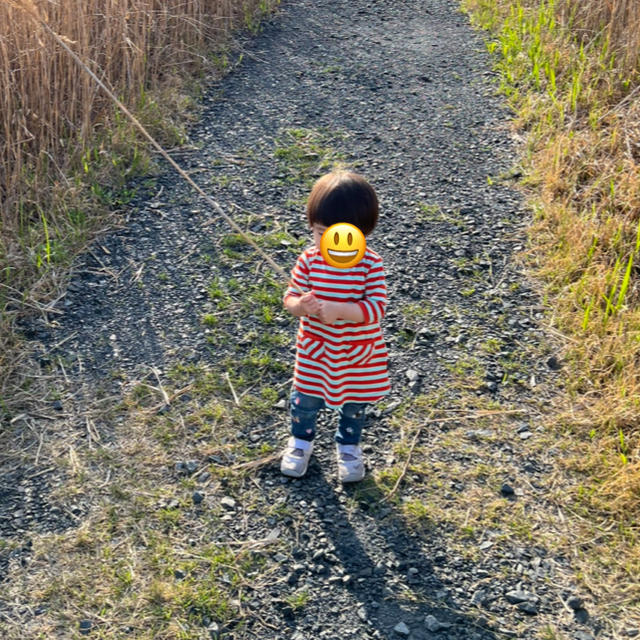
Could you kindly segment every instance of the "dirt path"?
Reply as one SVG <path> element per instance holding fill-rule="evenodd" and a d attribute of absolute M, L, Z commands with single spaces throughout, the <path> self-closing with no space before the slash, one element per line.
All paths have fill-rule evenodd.
<path fill-rule="evenodd" d="M 20 467 L 3 470 L 0 529 L 8 542 L 3 563 L 11 595 L 1 602 L 8 631 L 49 629 L 50 637 L 70 637 L 84 617 L 110 637 L 179 637 L 150 631 L 155 619 L 143 620 L 111 592 L 114 615 L 84 600 L 66 630 L 56 609 L 70 611 L 72 597 L 27 593 L 28 585 L 66 567 L 64 558 L 41 560 L 54 531 L 64 551 L 72 530 L 101 532 L 107 502 L 126 520 L 124 503 L 148 496 L 148 511 L 160 501 L 165 525 L 172 516 L 171 545 L 198 559 L 216 543 L 245 544 L 261 561 L 238 582 L 219 580 L 233 599 L 224 611 L 191 600 L 173 611 L 195 637 L 284 639 L 401 638 L 591 637 L 589 628 L 600 627 L 587 596 L 576 614 L 565 602 L 574 592 L 570 559 L 561 551 L 562 515 L 554 506 L 555 460 L 563 451 L 544 431 L 544 411 L 553 390 L 556 365 L 537 325 L 543 307 L 515 265 L 513 255 L 524 248 L 525 213 L 506 176 L 515 158 L 506 112 L 496 94 L 483 44 L 449 0 L 285 2 L 281 12 L 244 51 L 242 63 L 206 96 L 204 115 L 192 133 L 192 147 L 173 154 L 288 270 L 309 239 L 302 208 L 310 183 L 339 160 L 370 179 L 381 199 L 382 218 L 369 244 L 384 258 L 391 300 L 383 329 L 391 351 L 392 397 L 371 411 L 365 441 L 370 476 L 361 486 L 342 490 L 336 480 L 330 415 L 324 416 L 317 454 L 304 481 L 290 482 L 280 476 L 276 463 L 239 467 L 280 449 L 288 429 L 284 407 L 292 371 L 295 324 L 281 309 L 282 285 L 266 276 L 258 258 L 219 220 L 203 230 L 208 214 L 175 175 L 160 175 L 128 213 L 123 229 L 99 240 L 79 263 L 55 325 L 30 327 L 47 349 L 65 340 L 43 360 L 53 393 L 42 411 L 58 418 L 16 421 L 15 434 L 25 443 Z M 125 559 L 129 548 L 150 549 L 149 532 L 163 532 L 141 514 L 141 526 L 109 534 Z M 170 579 L 206 580 L 194 565 L 168 564 Z M 73 542 L 74 571 L 83 566 Z"/>

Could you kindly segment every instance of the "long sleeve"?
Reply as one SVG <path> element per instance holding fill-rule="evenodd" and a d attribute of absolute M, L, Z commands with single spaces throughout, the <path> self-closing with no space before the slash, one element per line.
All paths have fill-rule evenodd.
<path fill-rule="evenodd" d="M 307 252 L 305 250 L 299 257 L 291 273 L 291 281 L 297 285 L 300 289 L 306 293 L 312 290 L 309 282 L 310 266 L 308 260 Z M 285 300 L 290 296 L 300 297 L 300 293 L 290 284 L 286 292 L 285 292 L 283 300 Z"/>
<path fill-rule="evenodd" d="M 362 310 L 364 315 L 364 323 L 368 324 L 376 322 L 380 322 L 384 315 L 387 303 L 387 297 L 385 277 L 383 264 L 381 260 L 371 265 L 366 277 L 364 297 L 358 303 Z"/>

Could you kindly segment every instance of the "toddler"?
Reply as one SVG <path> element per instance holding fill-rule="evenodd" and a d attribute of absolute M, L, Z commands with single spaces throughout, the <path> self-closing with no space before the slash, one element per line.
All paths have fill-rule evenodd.
<path fill-rule="evenodd" d="M 299 478 L 306 473 L 316 431 L 316 418 L 322 407 L 338 410 L 339 421 L 336 436 L 339 479 L 344 483 L 363 480 L 365 469 L 360 442 L 367 404 L 379 400 L 390 392 L 387 368 L 387 352 L 380 325 L 387 302 L 385 279 L 382 259 L 368 247 L 360 263 L 348 268 L 335 268 L 325 261 L 320 250 L 321 237 L 327 228 L 338 223 L 349 223 L 360 229 L 366 237 L 372 232 L 378 221 L 378 199 L 371 185 L 362 177 L 354 173 L 340 171 L 325 175 L 316 182 L 308 199 L 307 208 L 308 223 L 313 232 L 314 244 L 300 255 L 292 272 L 292 280 L 303 292 L 303 296 L 290 285 L 284 296 L 284 305 L 291 314 L 301 319 L 297 337 L 293 390 L 291 394 L 291 435 L 281 461 L 281 470 L 284 475 Z"/>

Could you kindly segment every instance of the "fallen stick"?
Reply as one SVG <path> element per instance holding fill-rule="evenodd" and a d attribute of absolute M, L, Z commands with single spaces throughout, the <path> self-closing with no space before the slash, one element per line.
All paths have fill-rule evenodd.
<path fill-rule="evenodd" d="M 235 402 L 236 406 L 241 406 L 237 395 L 233 386 L 228 372 L 226 372 L 225 375 L 228 383 L 233 395 Z"/>
<path fill-rule="evenodd" d="M 277 453 L 266 457 L 255 460 L 250 462 L 244 463 L 230 467 L 234 470 L 251 469 L 260 467 L 270 463 L 280 458 L 281 453 Z"/>

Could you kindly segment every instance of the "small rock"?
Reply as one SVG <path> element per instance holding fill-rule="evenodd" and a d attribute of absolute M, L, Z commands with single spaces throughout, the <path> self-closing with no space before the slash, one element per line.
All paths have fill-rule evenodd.
<path fill-rule="evenodd" d="M 549 357 L 546 362 L 547 366 L 552 370 L 556 371 L 561 370 L 562 366 L 557 357 L 555 355 L 550 357 Z"/>
<path fill-rule="evenodd" d="M 419 380 L 420 374 L 416 371 L 412 369 L 408 369 L 410 370 L 407 370 L 405 375 L 406 375 L 410 382 L 415 382 Z"/>
<path fill-rule="evenodd" d="M 522 590 L 513 590 L 506 593 L 505 596 L 508 601 L 512 604 L 516 604 L 529 601 L 537 602 L 537 597 L 533 593 Z"/>
<path fill-rule="evenodd" d="M 349 574 L 347 574 L 343 576 L 342 579 L 343 584 L 347 585 L 351 583 L 353 581 L 353 577 Z"/>
<path fill-rule="evenodd" d="M 567 600 L 567 605 L 574 610 L 577 610 L 583 608 L 584 603 L 583 599 L 577 596 L 570 596 Z"/>
<path fill-rule="evenodd" d="M 297 573 L 294 572 L 290 572 L 286 577 L 286 581 L 289 586 L 295 586 L 297 583 L 299 578 Z"/>
<path fill-rule="evenodd" d="M 501 487 L 501 493 L 505 495 L 514 495 L 514 490 L 509 484 L 505 483 L 503 483 Z"/>
<path fill-rule="evenodd" d="M 236 508 L 236 502 L 233 498 L 226 496 L 220 500 L 220 504 L 227 510 L 230 511 L 234 511 Z"/>
<path fill-rule="evenodd" d="M 81 635 L 88 635 L 90 632 L 93 626 L 91 621 L 89 620 L 82 620 L 79 625 L 79 628 Z"/>
<path fill-rule="evenodd" d="M 53 409 L 57 411 L 61 411 L 63 410 L 63 406 L 61 401 L 59 400 L 55 400 L 52 404 Z"/>
<path fill-rule="evenodd" d="M 410 635 L 410 630 L 407 625 L 403 622 L 399 622 L 394 628 L 394 631 L 398 634 L 407 637 Z"/>
<path fill-rule="evenodd" d="M 159 415 L 163 415 L 169 412 L 170 410 L 170 405 L 168 404 L 164 404 L 157 410 L 157 414 Z"/>
<path fill-rule="evenodd" d="M 189 474 L 193 474 L 198 468 L 198 462 L 193 460 L 187 462 L 185 466 L 186 470 Z"/>
<path fill-rule="evenodd" d="M 285 398 L 283 398 L 273 405 L 273 408 L 281 410 L 285 410 L 287 405 L 287 402 Z"/>
<path fill-rule="evenodd" d="M 427 615 L 425 619 L 425 626 L 430 632 L 435 633 L 442 629 L 447 629 L 451 625 L 441 623 L 439 620 L 432 615 Z"/>
<path fill-rule="evenodd" d="M 305 638 L 304 634 L 300 631 L 296 631 L 291 637 L 290 640 L 305 640 Z"/>
<path fill-rule="evenodd" d="M 204 472 L 200 474 L 197 480 L 199 483 L 203 484 L 207 482 L 211 477 L 211 473 L 207 471 L 204 471 Z"/>
<path fill-rule="evenodd" d="M 195 491 L 192 496 L 193 503 L 197 505 L 202 503 L 204 499 L 204 495 L 200 492 L 199 491 Z"/>
<path fill-rule="evenodd" d="M 537 605 L 532 602 L 522 602 L 517 604 L 517 608 L 529 614 L 533 615 L 538 613 Z"/>
<path fill-rule="evenodd" d="M 590 616 L 587 610 L 583 608 L 574 610 L 574 617 L 576 621 L 582 624 L 586 624 L 588 621 Z"/>
<path fill-rule="evenodd" d="M 219 640 L 221 637 L 221 629 L 217 622 L 212 622 L 208 625 L 207 630 L 211 639 L 212 640 Z"/>
<path fill-rule="evenodd" d="M 472 595 L 471 602 L 472 604 L 481 605 L 485 603 L 487 599 L 487 593 L 483 590 L 478 590 Z"/>
<path fill-rule="evenodd" d="M 479 549 L 482 550 L 486 550 L 493 546 L 494 542 L 490 540 L 486 540 L 481 543 L 480 542 Z"/>
<path fill-rule="evenodd" d="M 401 401 L 393 401 L 386 407 L 382 413 L 383 415 L 387 415 L 391 413 L 397 408 L 401 405 Z"/>
<path fill-rule="evenodd" d="M 379 562 L 374 566 L 373 572 L 377 575 L 384 575 L 386 571 L 386 567 L 383 562 Z"/>
<path fill-rule="evenodd" d="M 574 635 L 575 640 L 595 640 L 594 636 L 590 633 L 585 631 L 577 631 Z"/>
<path fill-rule="evenodd" d="M 640 630 L 636 628 L 629 628 L 624 631 L 624 633 L 629 637 L 635 637 L 639 635 L 640 634 Z"/>
<path fill-rule="evenodd" d="M 368 618 L 368 615 L 365 607 L 363 606 L 357 610 L 357 614 L 359 618 L 362 622 L 366 622 Z"/>

